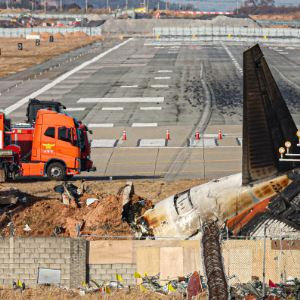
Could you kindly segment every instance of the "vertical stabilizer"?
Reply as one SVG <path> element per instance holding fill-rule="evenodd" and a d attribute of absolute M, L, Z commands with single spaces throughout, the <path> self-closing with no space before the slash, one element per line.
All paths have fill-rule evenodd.
<path fill-rule="evenodd" d="M 279 157 L 278 148 L 283 145 L 288 139 L 292 144 L 291 152 L 300 153 L 299 148 L 295 146 L 298 142 L 296 135 L 297 128 L 267 64 L 259 45 L 256 45 L 244 52 L 244 92 L 243 115 L 243 185 L 272 176 L 284 171 L 290 170 L 296 167 L 295 163 L 279 162 Z"/>

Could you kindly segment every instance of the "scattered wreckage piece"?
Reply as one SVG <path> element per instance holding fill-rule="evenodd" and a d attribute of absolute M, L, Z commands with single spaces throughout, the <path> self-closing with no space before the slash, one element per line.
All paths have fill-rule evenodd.
<path fill-rule="evenodd" d="M 0 205 L 4 205 L 17 204 L 17 202 L 26 203 L 27 199 L 29 195 L 26 193 L 20 191 L 20 190 L 13 188 L 2 188 L 0 191 Z"/>

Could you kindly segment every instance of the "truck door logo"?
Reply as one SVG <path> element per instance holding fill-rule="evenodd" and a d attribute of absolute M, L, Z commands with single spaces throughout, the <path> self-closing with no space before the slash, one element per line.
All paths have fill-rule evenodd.
<path fill-rule="evenodd" d="M 55 144 L 51 144 L 49 143 L 47 144 L 42 144 L 43 148 L 44 146 L 43 152 L 46 153 L 52 153 L 54 152 L 53 150 L 53 146 L 54 148 Z"/>

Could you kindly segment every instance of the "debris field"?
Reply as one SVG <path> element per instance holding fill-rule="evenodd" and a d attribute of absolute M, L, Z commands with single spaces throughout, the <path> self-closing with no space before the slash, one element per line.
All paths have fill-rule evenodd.
<path fill-rule="evenodd" d="M 67 204 L 64 204 L 64 196 L 54 190 L 55 186 L 61 186 L 56 183 L 47 181 L 37 182 L 25 182 L 27 181 L 13 184 L 9 183 L 3 184 L 0 188 L 0 198 L 6 199 L 5 205 L 0 206 L 0 231 L 3 236 L 9 236 L 12 224 L 15 236 L 56 236 L 75 237 L 79 235 L 88 235 L 87 239 L 96 239 L 105 236 L 132 236 L 133 233 L 128 224 L 122 221 L 123 201 L 123 188 L 126 184 L 126 181 L 90 182 L 84 182 L 76 181 L 68 183 L 79 190 L 84 189 L 83 193 L 75 201 L 74 199 Z M 131 197 L 131 201 L 135 202 L 144 199 L 146 203 L 145 209 L 149 208 L 154 203 L 168 196 L 197 184 L 201 183 L 201 180 L 185 180 L 177 182 L 149 181 L 134 181 L 135 192 Z M 7 199 L 11 201 L 11 204 L 7 204 Z"/>

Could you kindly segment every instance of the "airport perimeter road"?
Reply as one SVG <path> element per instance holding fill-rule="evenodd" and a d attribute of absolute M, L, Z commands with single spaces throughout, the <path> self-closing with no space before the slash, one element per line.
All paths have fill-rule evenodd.
<path fill-rule="evenodd" d="M 93 45 L 88 53 L 69 62 L 67 54 L 63 56 L 68 62 L 59 68 L 42 73 L 39 78 L 24 82 L 0 96 L 0 102 L 3 109 L 15 121 L 24 121 L 27 97 L 34 97 L 44 100 L 57 99 L 67 106 L 68 112 L 87 123 L 94 132 L 93 139 L 93 158 L 98 169 L 96 176 L 151 177 L 162 176 L 170 180 L 177 178 L 215 178 L 241 171 L 242 75 L 242 52 L 250 45 L 246 44 L 211 42 L 199 43 L 138 39 L 129 39 L 121 41 L 110 41 Z M 299 109 L 294 97 L 299 98 L 297 68 L 299 61 L 299 48 L 291 47 L 264 47 L 265 53 L 293 113 L 297 117 Z M 187 145 L 195 143 L 193 139 L 197 130 L 204 132 L 205 150 L 203 155 L 202 137 L 192 148 Z M 20 80 L 20 75 L 0 80 L 0 89 L 14 80 Z M 225 136 L 221 141 L 216 140 L 219 128 Z M 166 145 L 165 139 L 167 129 L 171 138 Z M 126 130 L 126 141 L 122 140 L 122 133 Z M 26 73 L 35 72 L 38 67 Z"/>

